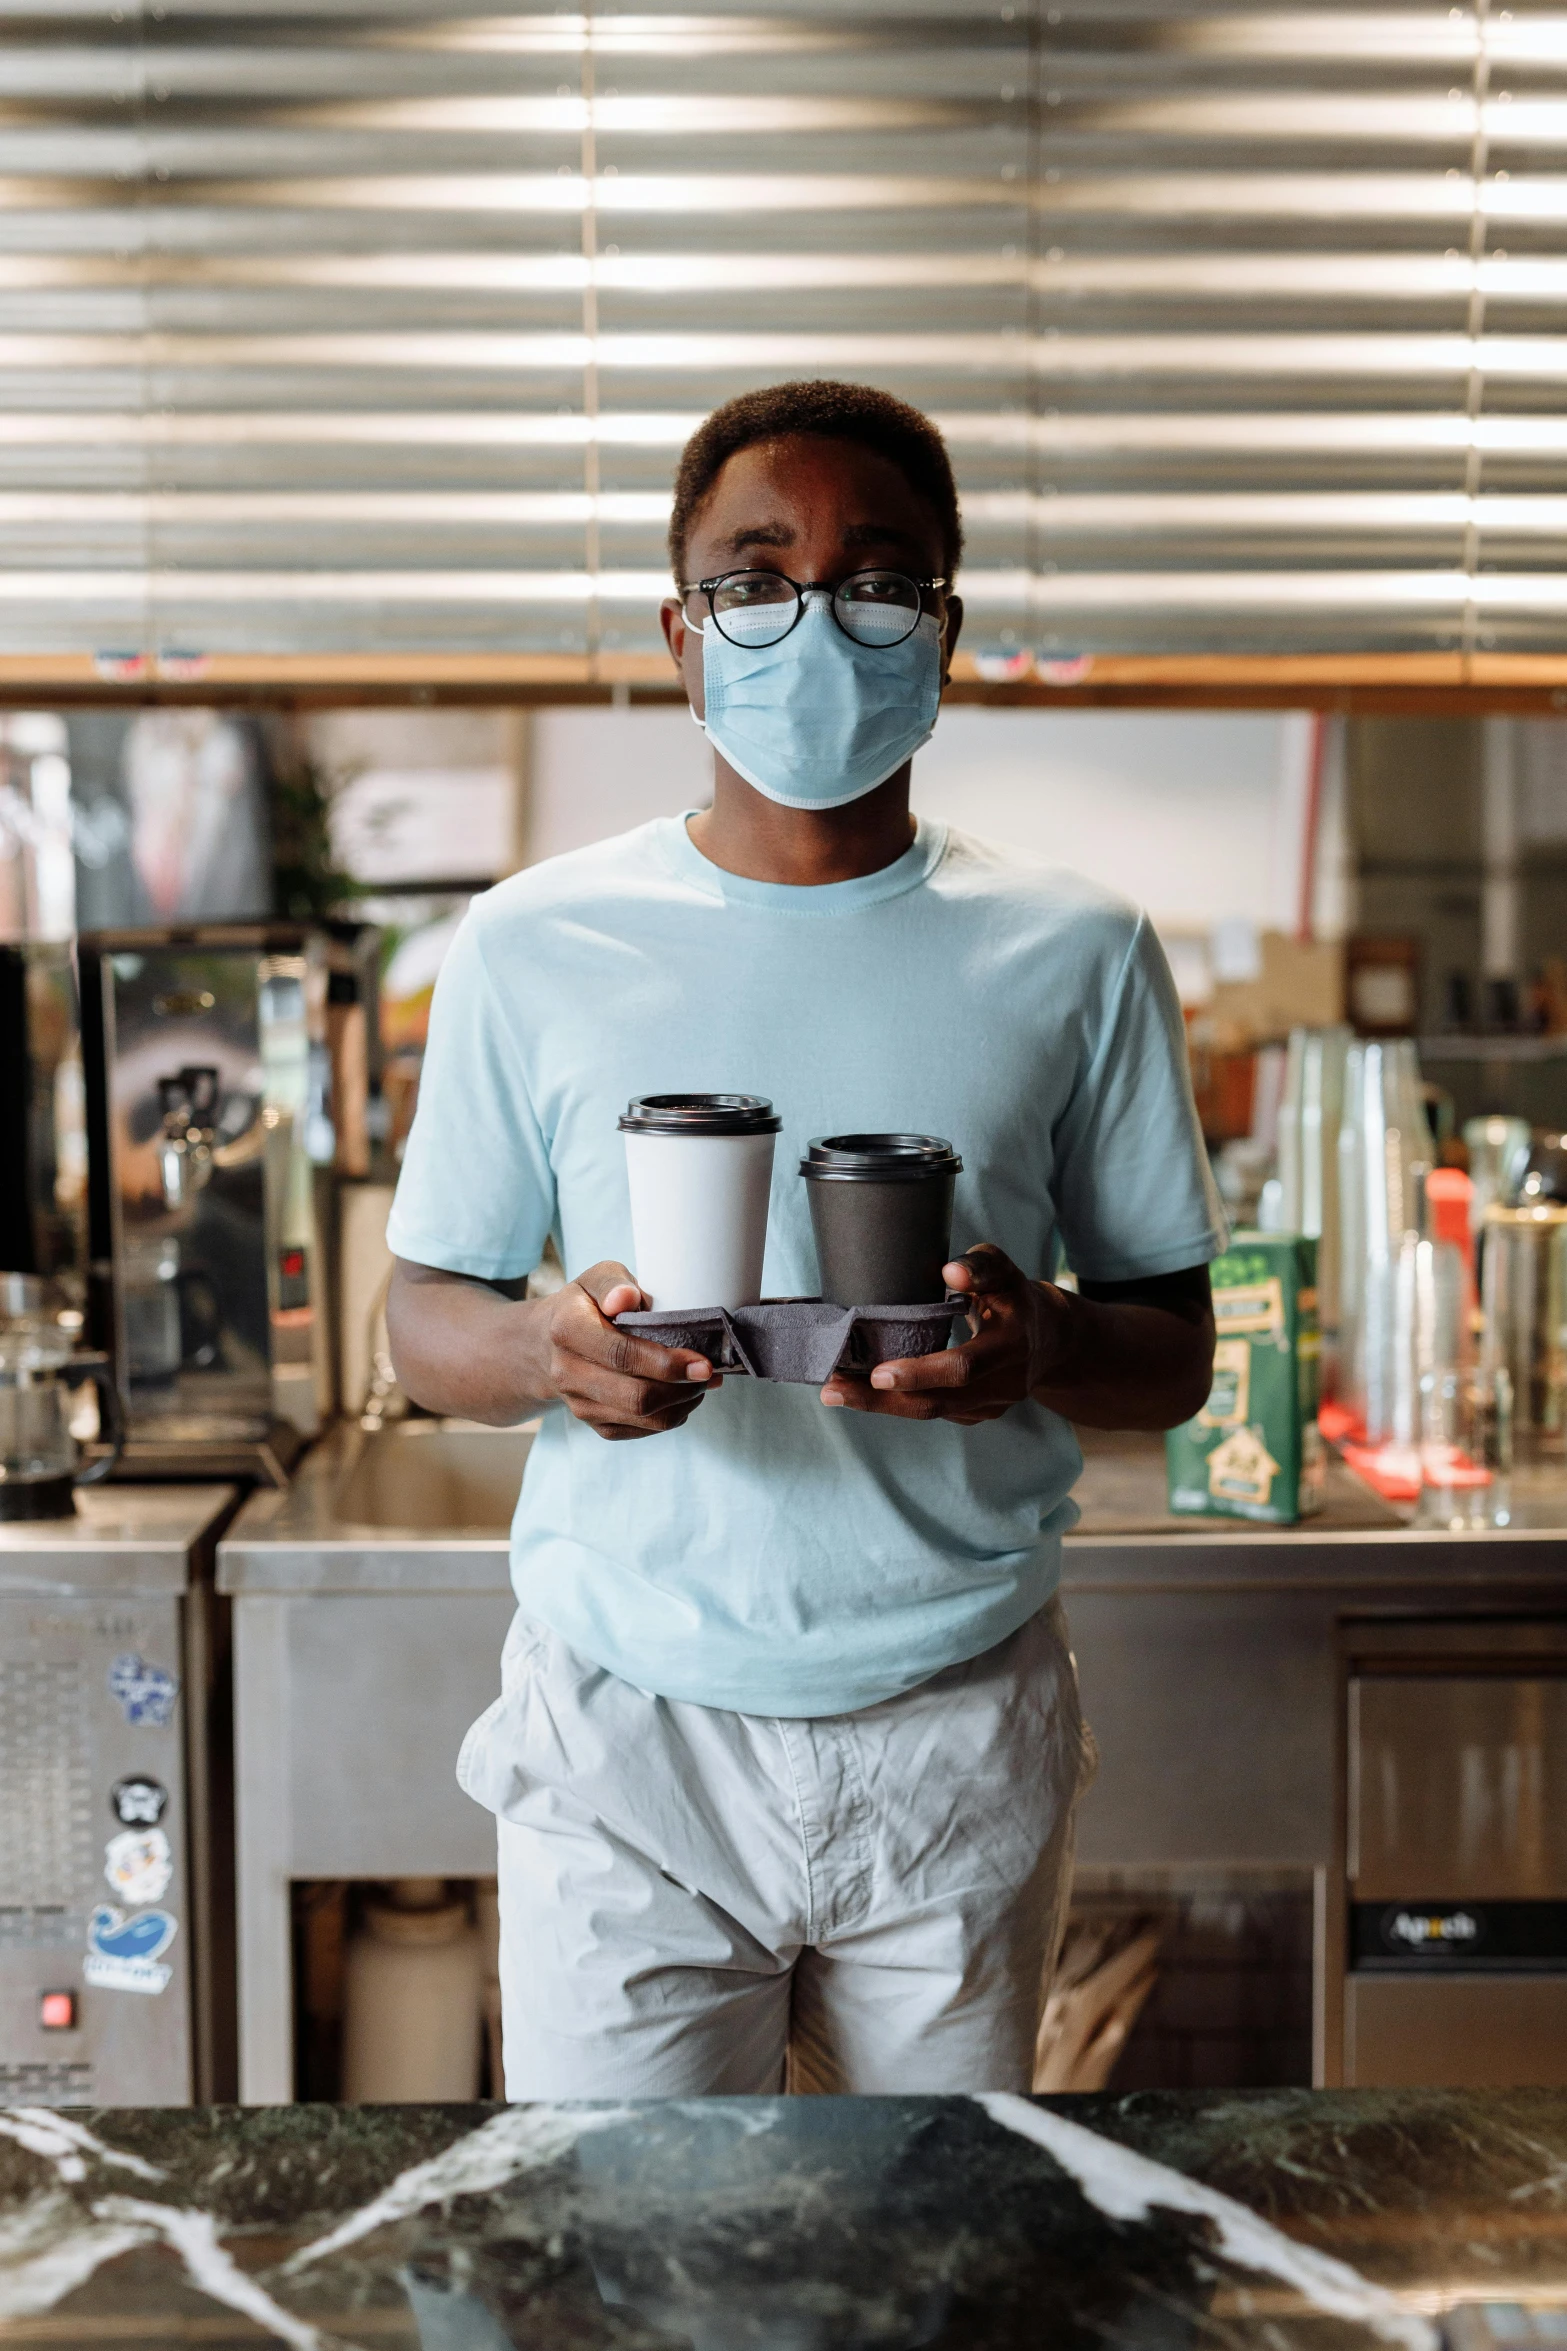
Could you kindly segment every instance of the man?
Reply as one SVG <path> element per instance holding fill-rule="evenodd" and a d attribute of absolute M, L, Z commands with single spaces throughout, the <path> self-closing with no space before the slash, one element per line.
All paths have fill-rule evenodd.
<path fill-rule="evenodd" d="M 822 382 L 775 387 L 719 408 L 685 449 L 676 483 L 665 638 L 715 757 L 712 807 L 526 870 L 475 902 L 439 980 L 419 1106 L 392 1218 L 391 1343 L 407 1392 L 431 1409 L 507 1425 L 548 1402 L 514 1523 L 515 1619 L 498 1701 L 468 1735 L 458 1775 L 498 1815 L 506 2085 L 512 2098 L 768 2092 L 792 2083 L 864 2091 L 1024 2089 L 1061 1918 L 1085 1743 L 1055 1590 L 1080 1457 L 1069 1424 L 1160 1430 L 1205 1400 L 1213 1346 L 1206 1266 L 1225 1237 L 1190 1099 L 1179 1006 L 1147 921 L 1100 889 L 910 819 L 910 756 L 931 730 L 959 628 L 960 515 L 944 444 L 928 420 L 882 392 Z M 810 1137 L 853 1129 L 935 1132 L 962 1152 L 950 1286 L 970 1304 L 972 1335 L 946 1352 L 807 1390 L 712 1377 L 704 1359 L 618 1331 L 614 1316 L 638 1305 L 618 1115 L 633 1094 L 701 1090 L 766 1094 L 781 1114 L 765 1271 L 768 1294 L 812 1293 L 817 1273 L 798 1161 Z M 522 1298 L 551 1232 L 571 1280 L 554 1297 Z M 1064 1251 L 1080 1293 L 1050 1282 Z"/>

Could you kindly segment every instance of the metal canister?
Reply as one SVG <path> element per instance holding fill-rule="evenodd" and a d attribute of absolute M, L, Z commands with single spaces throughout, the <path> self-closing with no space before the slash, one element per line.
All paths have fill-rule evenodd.
<path fill-rule="evenodd" d="M 1482 1378 L 1504 1370 L 1511 1379 L 1515 1439 L 1520 1455 L 1567 1453 L 1567 1206 L 1543 1203 L 1508 1208 L 1493 1204 L 1487 1209 L 1481 1231 Z"/>

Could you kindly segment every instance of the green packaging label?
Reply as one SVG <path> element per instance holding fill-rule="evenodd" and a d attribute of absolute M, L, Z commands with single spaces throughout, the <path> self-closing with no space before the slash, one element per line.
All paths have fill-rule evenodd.
<path fill-rule="evenodd" d="M 1217 1338 L 1211 1391 L 1199 1414 L 1166 1436 L 1169 1506 L 1173 1514 L 1237 1517 L 1289 1525 L 1321 1508 L 1325 1463 L 1316 1424 L 1319 1353 L 1315 1241 L 1299 1235 L 1244 1232 L 1210 1268 Z"/>

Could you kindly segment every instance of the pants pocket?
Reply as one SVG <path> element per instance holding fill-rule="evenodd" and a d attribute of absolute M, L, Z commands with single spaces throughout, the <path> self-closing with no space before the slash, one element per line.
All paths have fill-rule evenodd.
<path fill-rule="evenodd" d="M 456 1779 L 465 1794 L 491 1812 L 501 1814 L 517 1795 L 518 1759 L 533 1673 L 547 1643 L 547 1631 L 519 1612 L 514 1616 L 503 1647 L 501 1662 L 502 1692 L 465 1733 L 456 1763 Z"/>
<path fill-rule="evenodd" d="M 1099 1772 L 1100 1756 L 1095 1735 L 1082 1713 L 1077 1665 L 1071 1645 L 1069 1621 L 1058 1595 L 1049 1603 L 1046 1611 L 1061 1649 L 1063 1664 L 1063 1697 L 1075 1719 L 1078 1753 L 1078 1764 L 1074 1801 L 1080 1800 L 1093 1784 Z"/>

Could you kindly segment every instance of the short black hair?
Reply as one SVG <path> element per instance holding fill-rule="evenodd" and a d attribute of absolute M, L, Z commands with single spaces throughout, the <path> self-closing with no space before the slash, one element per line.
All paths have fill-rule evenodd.
<path fill-rule="evenodd" d="M 676 582 L 684 580 L 686 539 L 697 511 L 729 458 L 748 447 L 793 435 L 856 442 L 889 460 L 934 513 L 942 534 L 944 575 L 954 577 L 961 559 L 963 538 L 957 490 L 945 441 L 937 426 L 919 410 L 879 388 L 830 380 L 791 381 L 740 395 L 713 410 L 684 447 L 676 473 L 668 542 Z"/>

